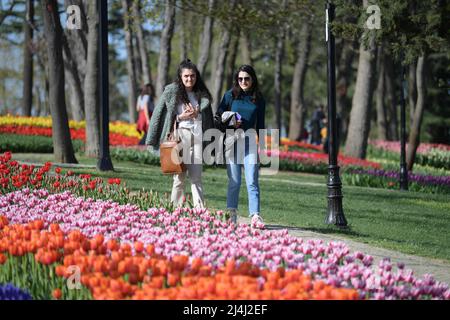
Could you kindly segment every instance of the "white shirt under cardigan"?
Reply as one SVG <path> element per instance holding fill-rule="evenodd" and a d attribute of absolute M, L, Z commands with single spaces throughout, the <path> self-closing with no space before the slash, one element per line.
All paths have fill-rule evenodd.
<path fill-rule="evenodd" d="M 141 96 L 141 94 L 138 98 L 138 102 L 139 110 L 144 110 L 147 105 L 147 104 L 149 100 L 149 95 L 147 95 Z"/>
<path fill-rule="evenodd" d="M 199 112 L 197 117 L 198 118 L 179 121 L 179 128 L 181 128 L 190 129 L 193 134 L 196 135 L 200 135 L 202 130 L 201 113 Z M 188 97 L 190 102 L 193 107 L 197 106 L 199 104 L 195 93 L 193 92 L 187 92 Z M 177 115 L 179 115 L 183 113 L 184 109 L 184 103 L 180 103 L 177 107 Z"/>

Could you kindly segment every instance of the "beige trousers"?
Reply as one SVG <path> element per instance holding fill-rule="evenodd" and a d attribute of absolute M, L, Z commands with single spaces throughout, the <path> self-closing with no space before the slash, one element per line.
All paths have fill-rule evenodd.
<path fill-rule="evenodd" d="M 193 133 L 190 129 L 180 128 L 178 131 L 181 141 L 183 149 L 183 161 L 186 167 L 186 172 L 179 174 L 173 175 L 173 183 L 171 195 L 171 200 L 176 207 L 183 206 L 183 201 L 185 185 L 186 175 L 188 175 L 191 183 L 192 198 L 194 207 L 199 208 L 204 208 L 204 203 L 202 183 L 202 171 L 203 167 L 202 160 L 202 141 L 195 141 Z"/>

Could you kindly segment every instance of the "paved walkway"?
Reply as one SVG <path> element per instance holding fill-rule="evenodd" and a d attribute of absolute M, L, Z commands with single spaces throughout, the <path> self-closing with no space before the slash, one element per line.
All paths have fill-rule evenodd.
<path fill-rule="evenodd" d="M 391 250 L 385 249 L 354 241 L 347 238 L 331 235 L 324 234 L 303 230 L 300 228 L 275 225 L 268 223 L 265 227 L 270 230 L 288 229 L 290 235 L 303 238 L 304 239 L 320 239 L 327 243 L 333 241 L 340 241 L 346 243 L 350 250 L 355 251 L 360 251 L 374 257 L 374 266 L 377 265 L 380 260 L 386 257 L 389 257 L 394 265 L 398 262 L 401 262 L 405 264 L 405 268 L 413 270 L 416 277 L 421 277 L 425 274 L 432 274 L 436 280 L 450 284 L 450 263 L 446 261 L 410 255 Z M 250 223 L 250 218 L 240 216 L 237 221 L 240 223 Z"/>

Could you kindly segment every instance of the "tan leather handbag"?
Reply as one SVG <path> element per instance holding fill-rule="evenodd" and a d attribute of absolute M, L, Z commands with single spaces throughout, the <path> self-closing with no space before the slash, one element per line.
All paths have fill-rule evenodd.
<path fill-rule="evenodd" d="M 178 143 L 179 145 L 180 139 L 176 133 L 176 121 L 174 121 L 174 125 L 172 131 L 168 135 L 166 140 L 160 144 L 160 161 L 162 173 L 168 175 L 179 174 L 186 171 L 186 168 L 182 161 L 182 159 L 179 154 Z"/>

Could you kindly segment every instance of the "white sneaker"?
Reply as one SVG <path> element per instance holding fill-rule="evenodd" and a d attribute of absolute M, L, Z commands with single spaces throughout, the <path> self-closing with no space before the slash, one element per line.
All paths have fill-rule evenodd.
<path fill-rule="evenodd" d="M 252 216 L 251 223 L 251 227 L 257 229 L 264 229 L 265 227 L 265 225 L 262 218 L 259 214 L 255 214 Z"/>

